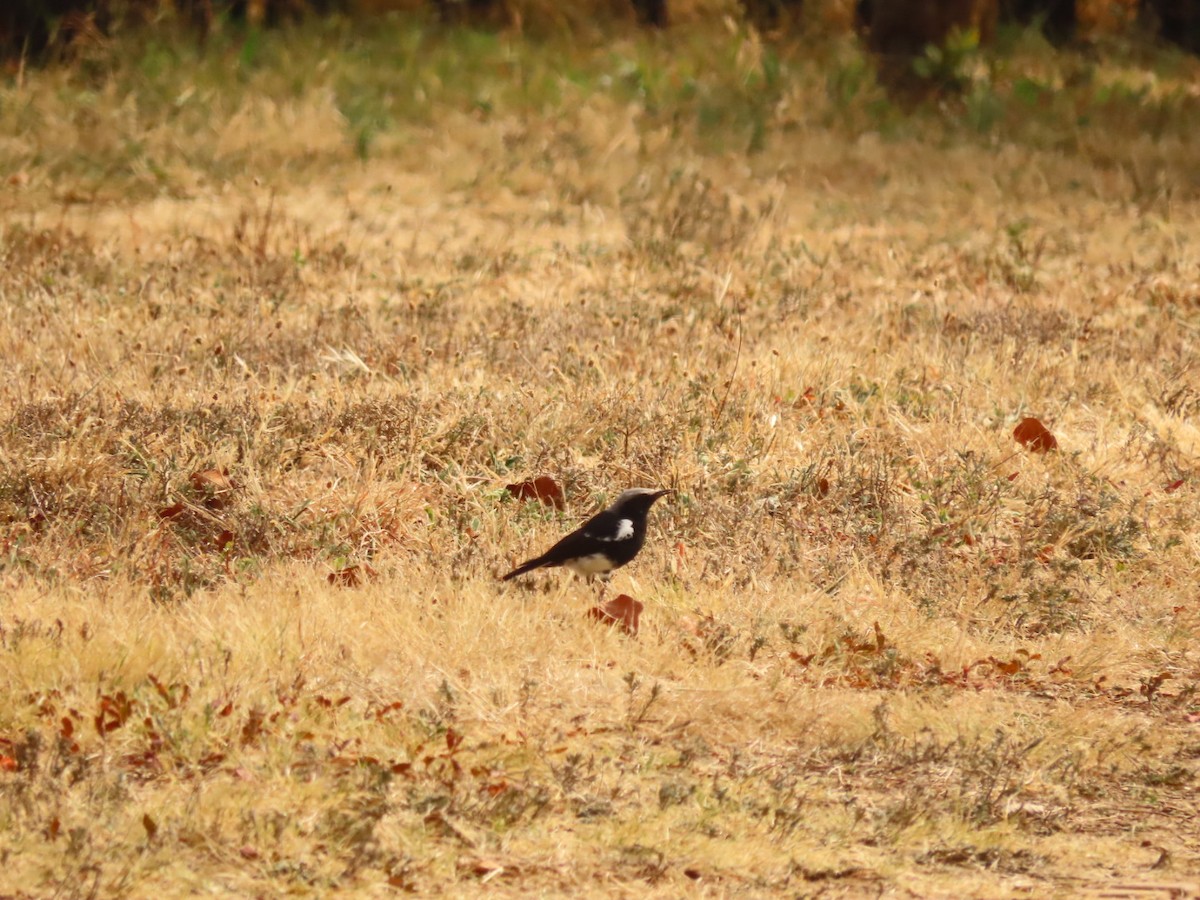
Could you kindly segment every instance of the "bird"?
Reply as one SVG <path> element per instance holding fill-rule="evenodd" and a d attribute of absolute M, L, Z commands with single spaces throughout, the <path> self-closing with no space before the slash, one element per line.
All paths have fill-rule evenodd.
<path fill-rule="evenodd" d="M 543 554 L 526 561 L 502 577 L 504 582 L 536 569 L 546 567 L 566 567 L 590 582 L 597 576 L 606 581 L 614 570 L 632 561 L 645 543 L 648 512 L 657 500 L 674 491 L 667 489 L 632 488 L 622 492 L 613 504 L 588 520 L 579 528 L 564 537 Z"/>

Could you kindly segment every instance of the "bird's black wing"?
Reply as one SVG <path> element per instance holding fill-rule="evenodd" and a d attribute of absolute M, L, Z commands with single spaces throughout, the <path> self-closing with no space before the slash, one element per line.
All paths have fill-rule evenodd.
<path fill-rule="evenodd" d="M 551 566 L 560 565 L 571 560 L 598 552 L 603 548 L 605 539 L 615 532 L 620 517 L 606 510 L 591 518 L 578 529 L 562 538 L 539 558 L 543 566 Z"/>
<path fill-rule="evenodd" d="M 629 518 L 609 509 L 607 509 L 594 516 L 582 525 L 575 534 L 581 535 L 592 541 L 608 542 L 613 540 L 618 530 L 622 519 Z M 569 534 L 568 538 L 574 536 Z"/>
<path fill-rule="evenodd" d="M 605 545 L 601 539 L 615 532 L 621 517 L 605 510 L 589 519 L 578 529 L 570 533 L 561 539 L 543 554 L 525 562 L 503 577 L 502 580 L 507 580 L 537 568 L 559 566 L 574 559 L 597 552 Z"/>

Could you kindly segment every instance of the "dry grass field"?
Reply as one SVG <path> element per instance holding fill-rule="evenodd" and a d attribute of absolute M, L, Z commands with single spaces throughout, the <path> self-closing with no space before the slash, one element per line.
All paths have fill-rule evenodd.
<path fill-rule="evenodd" d="M 81 49 L 64 67 L 7 70 L 0 91 L 0 324 L 0 895 L 21 898 L 364 896 L 1186 897 L 1200 892 L 1200 649 L 1200 167 L 1200 64 L 1138 49 L 1054 54 L 1032 36 L 1015 36 L 991 59 L 966 59 L 963 93 L 913 106 L 886 96 L 849 40 L 773 49 L 735 28 L 688 25 L 668 34 L 544 38 L 438 33 L 399 20 L 371 28 L 334 23 L 209 43 L 133 36 Z M 636 637 L 589 618 L 598 591 L 558 569 L 502 585 L 496 578 L 631 485 L 675 488 L 653 511 L 647 549 L 609 587 L 645 604 Z M 505 486 L 544 474 L 564 487 L 564 511 L 514 499 Z M 1046 423 L 1058 449 L 1035 453 L 1012 436 L 1026 415 Z"/>

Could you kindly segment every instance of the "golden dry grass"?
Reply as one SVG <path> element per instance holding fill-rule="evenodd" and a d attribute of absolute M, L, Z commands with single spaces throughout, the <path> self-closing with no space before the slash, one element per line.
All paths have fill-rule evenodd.
<path fill-rule="evenodd" d="M 148 43 L 68 71 L 27 72 L 0 91 L 3 226 L 0 631 L 1 890 L 17 896 L 494 895 L 1076 896 L 1103 889 L 1196 890 L 1197 633 L 1200 267 L 1194 62 L 1096 63 L 1017 48 L 962 102 L 903 115 L 866 82 L 853 47 L 793 56 L 727 30 L 565 47 L 483 36 L 432 37 L 401 23 L 380 35 L 313 29 L 207 51 Z M 558 571 L 502 587 L 495 576 L 630 484 L 674 486 L 679 495 L 655 508 L 648 548 L 614 583 L 647 605 L 636 640 L 587 619 L 593 591 Z M 547 473 L 567 488 L 565 515 L 512 501 L 505 484 Z M 1029 454 L 1010 435 L 1023 415 L 1041 416 L 1060 441 L 1057 454 Z"/>

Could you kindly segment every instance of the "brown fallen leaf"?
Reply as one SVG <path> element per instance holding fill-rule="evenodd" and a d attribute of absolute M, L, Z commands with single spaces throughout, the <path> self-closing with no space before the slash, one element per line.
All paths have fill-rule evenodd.
<path fill-rule="evenodd" d="M 184 511 L 186 507 L 184 502 L 180 501 L 176 503 L 158 510 L 158 517 L 165 520 L 171 520 L 181 515 Z"/>
<path fill-rule="evenodd" d="M 634 637 L 638 634 L 640 615 L 645 605 L 626 594 L 622 594 L 604 604 L 593 607 L 589 612 L 589 616 L 600 623 L 612 626 L 619 626 L 624 633 Z"/>
<path fill-rule="evenodd" d="M 361 565 L 353 564 L 329 573 L 327 577 L 327 582 L 334 586 L 356 587 L 369 578 L 374 578 L 378 573 L 372 566 L 365 564 Z"/>
<path fill-rule="evenodd" d="M 1139 690 L 1146 698 L 1148 702 L 1153 701 L 1165 681 L 1172 678 L 1171 672 L 1162 672 L 1143 680 Z"/>
<path fill-rule="evenodd" d="M 465 865 L 475 876 L 479 877 L 482 882 L 486 882 L 498 877 L 514 877 L 520 874 L 520 870 L 514 866 L 506 864 L 497 859 L 481 858 L 466 863 Z"/>
<path fill-rule="evenodd" d="M 1058 443 L 1053 434 L 1045 427 L 1041 421 L 1033 417 L 1025 417 L 1015 428 L 1013 434 L 1014 439 L 1023 446 L 1034 452 L 1046 452 L 1057 449 Z"/>
<path fill-rule="evenodd" d="M 565 495 L 560 485 L 552 478 L 548 476 L 540 476 L 534 479 L 507 485 L 508 492 L 517 499 L 523 501 L 532 499 L 561 511 L 565 506 Z"/>
<path fill-rule="evenodd" d="M 227 504 L 233 492 L 239 485 L 229 477 L 227 469 L 223 471 L 215 468 L 193 473 L 189 478 L 193 490 L 203 498 L 204 505 L 210 509 L 221 509 Z"/>
<path fill-rule="evenodd" d="M 992 663 L 996 670 L 1003 675 L 1011 677 L 1019 673 L 1023 667 L 1022 661 L 1016 659 L 1005 661 L 993 659 Z"/>

